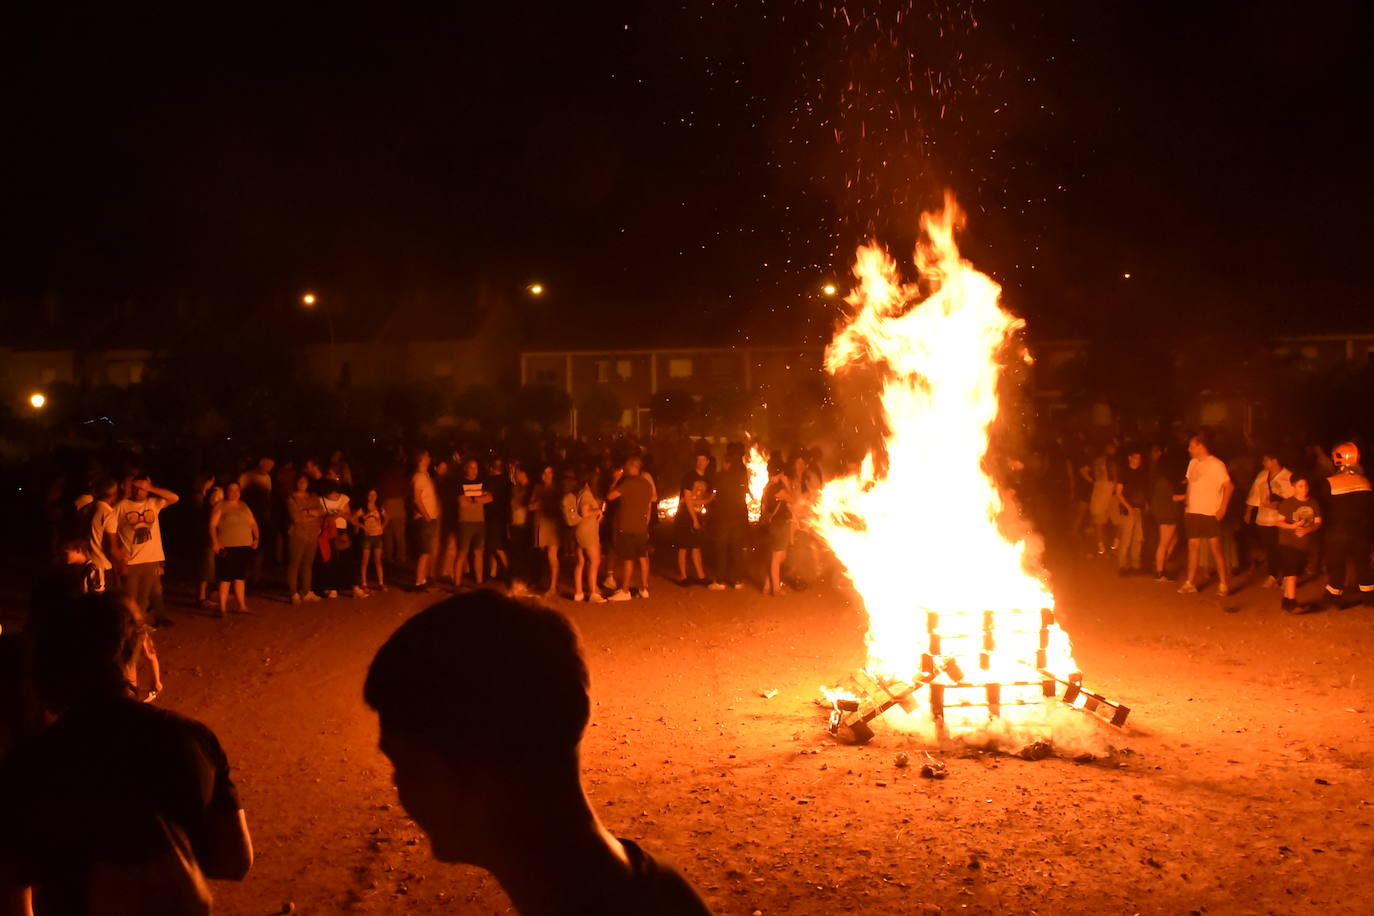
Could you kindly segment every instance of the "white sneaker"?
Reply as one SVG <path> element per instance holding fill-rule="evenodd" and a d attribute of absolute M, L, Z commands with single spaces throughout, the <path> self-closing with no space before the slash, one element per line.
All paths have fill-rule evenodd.
<path fill-rule="evenodd" d="M 354 598 L 362 598 L 369 597 L 369 592 L 360 586 L 355 586 L 352 590 L 352 594 Z"/>
<path fill-rule="evenodd" d="M 331 589 L 327 591 L 325 598 L 334 599 L 338 597 L 338 591 Z"/>
<path fill-rule="evenodd" d="M 733 589 L 740 590 L 744 588 L 743 583 L 737 582 L 733 585 Z"/>
<path fill-rule="evenodd" d="M 649 592 L 647 588 L 640 588 L 639 592 L 637 597 L 641 599 L 647 599 L 649 596 Z"/>
<path fill-rule="evenodd" d="M 588 599 L 590 603 L 597 604 L 605 603 L 606 599 L 598 592 L 589 593 Z"/>
<path fill-rule="evenodd" d="M 1177 590 L 1179 594 L 1196 594 L 1198 590 L 1190 581 L 1185 580 L 1181 587 Z"/>
<path fill-rule="evenodd" d="M 708 590 L 718 591 L 725 590 L 726 586 L 722 582 L 712 581 L 707 587 Z"/>
<path fill-rule="evenodd" d="M 607 600 L 614 602 L 627 601 L 631 599 L 630 593 L 623 589 L 621 589 L 614 592 Z"/>
<path fill-rule="evenodd" d="M 580 592 L 575 592 L 572 598 L 573 602 L 580 602 L 584 601 L 585 597 L 584 593 Z"/>
<path fill-rule="evenodd" d="M 298 593 L 294 593 L 291 595 L 290 602 L 294 605 L 298 605 L 302 603 L 302 596 Z"/>
<path fill-rule="evenodd" d="M 304 593 L 302 600 L 305 602 L 319 602 L 322 598 L 316 593 L 312 591 Z"/>
<path fill-rule="evenodd" d="M 1273 576 L 1268 576 L 1262 583 L 1261 587 L 1265 589 L 1270 589 L 1276 587 L 1278 584 L 1278 580 Z"/>
<path fill-rule="evenodd" d="M 614 591 L 616 588 L 616 583 L 613 575 L 608 574 L 603 580 L 602 584 L 605 589 Z"/>

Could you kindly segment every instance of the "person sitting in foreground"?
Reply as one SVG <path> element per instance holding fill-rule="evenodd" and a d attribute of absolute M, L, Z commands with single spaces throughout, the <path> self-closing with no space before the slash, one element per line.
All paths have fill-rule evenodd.
<path fill-rule="evenodd" d="M 251 839 L 228 772 L 228 762 L 213 733 L 201 723 L 136 700 L 134 686 L 147 628 L 137 607 L 121 594 L 110 592 L 75 597 L 46 611 L 31 646 L 32 683 L 53 724 L 15 749 L 0 765 L 0 915 L 57 914 L 208 914 L 211 900 L 203 878 L 241 880 L 252 864 Z"/>
<path fill-rule="evenodd" d="M 484 590 L 444 600 L 405 622 L 376 653 L 365 682 L 364 698 L 380 719 L 380 748 L 391 761 L 400 802 L 429 837 L 434 856 L 442 862 L 475 864 L 493 873 L 523 916 L 709 916 L 709 910 L 682 876 L 657 862 L 631 841 L 614 838 L 593 813 L 581 783 L 578 747 L 589 717 L 588 675 L 573 627 L 562 614 Z M 462 712 L 495 695 L 503 708 L 520 710 L 510 732 L 497 734 Z"/>

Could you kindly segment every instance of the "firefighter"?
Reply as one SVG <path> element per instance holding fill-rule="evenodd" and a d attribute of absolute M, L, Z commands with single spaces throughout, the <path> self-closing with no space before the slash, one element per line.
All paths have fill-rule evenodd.
<path fill-rule="evenodd" d="M 1360 466 L 1359 450 L 1353 442 L 1346 442 L 1337 446 L 1331 453 L 1336 472 L 1327 478 L 1327 496 L 1324 517 L 1324 549 L 1327 566 L 1328 581 L 1322 606 L 1327 607 L 1342 606 L 1349 565 L 1353 565 L 1361 596 L 1365 603 L 1374 605 L 1374 571 L 1371 567 L 1371 534 L 1374 530 L 1374 489 Z"/>

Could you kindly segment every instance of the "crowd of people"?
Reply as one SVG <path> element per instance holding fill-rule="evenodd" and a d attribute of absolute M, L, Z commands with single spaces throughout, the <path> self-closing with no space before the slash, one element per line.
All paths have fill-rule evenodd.
<path fill-rule="evenodd" d="M 1328 453 L 1316 446 L 1307 450 L 1301 463 L 1273 446 L 1238 451 L 1228 464 L 1215 455 L 1212 433 L 1204 428 L 1187 438 L 1186 454 L 1174 445 L 1124 445 L 1112 437 L 1094 452 L 1061 448 L 1045 474 L 1054 491 L 1068 493 L 1059 505 L 1068 532 L 1098 556 L 1114 555 L 1120 575 L 1152 574 L 1158 582 L 1170 582 L 1180 573 L 1178 592 L 1195 595 L 1215 578 L 1217 596 L 1229 597 L 1241 575 L 1252 572 L 1262 589 L 1278 589 L 1280 608 L 1292 612 L 1343 606 L 1355 599 L 1374 605 L 1374 576 L 1370 553 L 1374 524 L 1374 493 L 1361 465 L 1356 443 L 1343 441 Z M 1317 574 L 1325 567 L 1325 591 L 1316 603 L 1299 603 L 1296 589 L 1302 578 Z"/>
<path fill-rule="evenodd" d="M 249 586 L 263 592 L 275 578 L 292 604 L 347 597 L 363 599 L 393 583 L 421 591 L 499 586 L 512 593 L 595 603 L 649 598 L 650 555 L 659 552 L 658 573 L 680 586 L 738 590 L 750 581 L 768 596 L 806 587 L 833 572 L 833 561 L 806 527 L 807 509 L 825 480 L 818 455 L 799 450 L 789 461 L 775 451 L 763 472 L 742 443 L 695 443 L 662 473 L 639 442 L 624 440 L 594 450 L 557 444 L 530 459 L 479 447 L 394 453 L 358 474 L 340 450 L 326 461 L 261 458 L 225 473 L 196 475 L 185 499 L 137 470 L 95 480 L 71 505 L 60 542 L 70 563 L 85 565 L 94 591 L 111 579 L 158 625 L 169 624 L 161 582 L 166 560 L 162 514 L 178 505 L 176 533 L 197 582 L 196 598 L 211 614 L 250 613 Z M 1212 434 L 1204 428 L 1180 444 L 1135 445 L 1111 437 L 1095 450 L 1062 439 L 1007 475 L 1006 485 L 1040 529 L 1086 543 L 1089 553 L 1114 556 L 1121 576 L 1147 572 L 1192 594 L 1214 579 L 1218 596 L 1229 596 L 1238 575 L 1257 568 L 1262 587 L 1281 589 L 1283 608 L 1300 611 L 1295 582 L 1325 564 L 1330 585 L 1323 605 L 1345 601 L 1348 558 L 1358 590 L 1372 592 L 1367 549 L 1374 514 L 1355 444 L 1307 451 L 1301 464 L 1273 448 L 1237 449 L 1226 463 L 1213 454 Z"/>
<path fill-rule="evenodd" d="M 684 587 L 742 588 L 752 569 L 763 592 L 774 596 L 823 574 L 822 552 L 806 532 L 807 508 L 824 481 L 817 460 L 773 454 L 762 477 L 741 442 L 713 448 L 699 442 L 680 458 L 682 477 L 672 489 L 659 484 L 646 451 L 632 443 L 578 455 L 555 449 L 534 462 L 454 450 L 391 455 L 372 475 L 357 474 L 341 451 L 325 462 L 258 459 L 226 474 L 198 476 L 185 497 L 136 470 L 94 480 L 54 535 L 64 562 L 38 582 L 27 628 L 0 641 L 4 718 L 0 733 L 0 895 L 15 912 L 210 912 L 206 879 L 242 879 L 253 863 L 252 842 L 224 752 L 205 725 L 151 705 L 162 685 L 151 625 L 166 625 L 164 514 L 185 513 L 177 530 L 199 581 L 198 597 L 214 615 L 250 612 L 248 588 L 279 566 L 291 603 L 369 596 L 402 570 L 408 589 L 455 591 L 403 624 L 375 655 L 363 699 L 376 713 L 403 804 L 430 836 L 437 859 L 481 865 L 495 874 L 522 912 L 705 914 L 706 908 L 688 883 L 631 841 L 614 838 L 589 811 L 576 753 L 588 717 L 587 674 L 574 630 L 564 617 L 520 594 L 600 602 L 648 598 L 651 549 L 668 549 L 657 568 Z M 1188 437 L 1185 451 L 1168 444 L 1145 447 L 1109 439 L 1091 453 L 1060 447 L 1005 473 L 1004 490 L 1053 535 L 1115 561 L 1121 575 L 1152 575 L 1190 595 L 1212 586 L 1225 598 L 1246 573 L 1279 592 L 1281 608 L 1299 612 L 1298 581 L 1325 566 L 1322 607 L 1374 602 L 1374 493 L 1354 442 L 1308 453 L 1307 468 L 1266 447 L 1222 462 L 1206 429 Z M 526 671 L 520 685 L 539 720 L 495 751 L 433 715 L 451 697 L 469 697 L 508 670 Z"/>
<path fill-rule="evenodd" d="M 162 583 L 169 552 L 186 558 L 198 603 L 214 616 L 253 613 L 250 591 L 261 593 L 283 583 L 287 601 L 297 604 L 347 597 L 362 599 L 395 583 L 419 591 L 500 586 L 511 592 L 595 603 L 649 598 L 650 554 L 666 549 L 662 572 L 679 586 L 739 590 L 752 578 L 768 596 L 805 588 L 828 569 L 801 520 L 821 481 L 818 463 L 803 452 L 789 462 L 776 454 L 765 472 L 749 465 L 744 443 L 710 445 L 700 439 L 679 462 L 686 468 L 676 488 L 655 477 L 653 458 L 632 440 L 577 455 L 562 447 L 528 462 L 477 448 L 392 454 L 370 474 L 357 472 L 340 450 L 324 461 L 259 457 L 225 473 L 198 473 L 185 494 L 157 485 L 139 469 L 93 479 L 56 522 L 62 556 L 89 579 L 91 592 L 117 585 L 159 626 L 170 625 Z"/>

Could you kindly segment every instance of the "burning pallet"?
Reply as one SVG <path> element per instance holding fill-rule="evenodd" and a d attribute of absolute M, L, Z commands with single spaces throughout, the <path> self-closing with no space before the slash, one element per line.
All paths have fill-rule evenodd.
<path fill-rule="evenodd" d="M 875 676 L 866 671 L 855 672 L 846 688 L 834 692 L 828 730 L 842 739 L 861 744 L 873 738 L 872 721 L 896 706 L 909 713 L 917 710 L 916 694 L 926 688 L 930 714 L 935 723 L 943 723 L 948 709 L 986 708 L 989 719 L 999 719 L 1009 707 L 1042 705 L 1046 699 L 1057 697 L 1066 705 L 1092 714 L 1118 728 L 1123 728 L 1131 709 L 1083 687 L 1081 672 L 1062 676 L 1049 671 L 1050 632 L 1055 623 L 1053 610 L 1040 610 L 1038 646 L 1033 659 L 1019 659 L 1016 663 L 1025 669 L 1025 677 L 991 681 L 986 673 L 993 669 L 998 615 L 991 611 L 983 611 L 981 633 L 942 634 L 940 614 L 927 613 L 928 648 L 922 655 L 921 676 L 909 681 Z M 978 642 L 978 667 L 985 675 L 969 677 L 955 655 L 945 653 L 946 643 Z"/>

